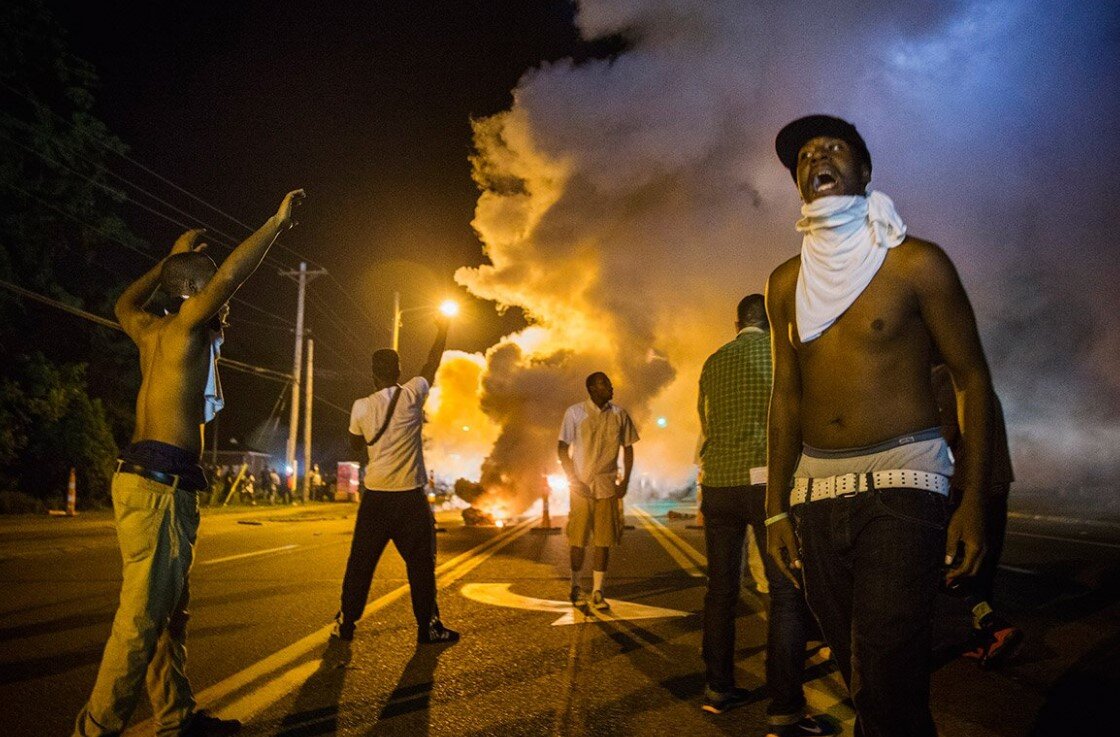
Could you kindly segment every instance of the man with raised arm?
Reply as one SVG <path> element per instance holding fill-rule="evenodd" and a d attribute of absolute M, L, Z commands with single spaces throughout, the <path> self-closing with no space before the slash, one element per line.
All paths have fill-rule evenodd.
<path fill-rule="evenodd" d="M 789 123 L 776 137 L 777 156 L 794 178 L 803 203 L 797 229 L 804 234 L 801 253 L 778 267 L 768 279 L 767 308 L 772 327 L 773 385 L 769 418 L 768 551 L 785 574 L 802 567 L 808 603 L 820 624 L 856 706 L 858 736 L 925 737 L 936 733 L 929 706 L 931 611 L 941 574 L 952 580 L 976 574 L 982 555 L 983 523 L 981 500 L 987 476 L 991 381 L 970 304 L 953 264 L 938 245 L 910 236 L 889 197 L 868 190 L 872 159 L 855 126 L 837 118 L 815 114 Z M 956 386 L 964 454 L 957 476 L 964 494 L 950 520 L 946 504 L 954 463 L 942 434 L 929 377 L 930 360 L 935 350 L 943 356 Z"/>
<path fill-rule="evenodd" d="M 627 493 L 634 461 L 633 444 L 639 440 L 635 426 L 626 410 L 613 403 L 613 384 L 604 372 L 594 372 L 585 379 L 589 399 L 568 408 L 564 416 L 557 446 L 558 458 L 569 481 L 570 509 L 567 527 L 570 549 L 571 586 L 570 597 L 573 606 L 583 607 L 588 602 L 579 583 L 587 546 L 593 546 L 591 606 L 602 611 L 610 608 L 603 591 L 611 547 L 620 544 L 624 527 L 622 500 Z M 623 471 L 621 481 L 618 475 L 619 448 L 623 448 Z"/>
<path fill-rule="evenodd" d="M 342 588 L 340 611 L 336 614 L 333 637 L 345 641 L 353 640 L 356 624 L 363 613 L 378 560 L 388 542 L 392 541 L 405 562 L 420 644 L 455 643 L 460 634 L 443 626 L 436 603 L 434 518 L 425 492 L 428 477 L 424 462 L 422 443 L 423 409 L 446 346 L 449 319 L 441 316 L 437 323 L 437 335 L 421 373 L 400 386 L 400 358 L 394 349 L 378 349 L 371 358 L 375 393 L 354 401 L 349 427 L 351 448 L 356 457 L 367 461 L 363 489 Z"/>
<path fill-rule="evenodd" d="M 196 703 L 185 671 L 190 569 L 199 522 L 198 492 L 208 485 L 200 463 L 203 427 L 224 404 L 215 366 L 229 300 L 261 262 L 279 233 L 293 225 L 293 208 L 304 198 L 302 189 L 287 194 L 276 214 L 239 246 L 218 266 L 202 252 L 201 230 L 186 231 L 175 243 L 170 254 L 125 290 L 114 309 L 125 332 L 139 348 L 142 380 L 136 406 L 136 424 L 131 444 L 121 452 L 112 481 L 112 499 L 123 560 L 123 579 L 120 601 L 90 699 L 77 717 L 75 736 L 119 735 L 128 723 L 147 680 L 158 735 L 230 735 L 241 729 L 239 721 L 218 719 L 195 709 Z M 144 308 L 159 291 L 164 314 L 153 314 Z"/>

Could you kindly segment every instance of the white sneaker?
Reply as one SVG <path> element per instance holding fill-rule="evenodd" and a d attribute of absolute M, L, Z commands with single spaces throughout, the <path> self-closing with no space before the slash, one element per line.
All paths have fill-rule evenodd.
<path fill-rule="evenodd" d="M 596 609 L 602 611 L 610 610 L 610 605 L 604 597 L 601 590 L 595 590 L 592 595 L 591 600 L 591 606 Z"/>

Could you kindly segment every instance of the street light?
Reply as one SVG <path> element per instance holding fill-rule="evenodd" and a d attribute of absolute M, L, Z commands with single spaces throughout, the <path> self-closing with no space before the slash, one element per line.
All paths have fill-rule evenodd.
<path fill-rule="evenodd" d="M 427 310 L 432 309 L 430 305 L 426 305 L 406 308 L 402 309 L 400 306 L 400 292 L 394 292 L 394 312 L 392 336 L 392 349 L 399 352 L 399 339 L 402 316 L 407 312 Z M 459 314 L 460 309 L 459 305 L 455 300 L 447 299 L 442 302 L 438 308 L 442 314 L 448 317 L 454 317 Z"/>

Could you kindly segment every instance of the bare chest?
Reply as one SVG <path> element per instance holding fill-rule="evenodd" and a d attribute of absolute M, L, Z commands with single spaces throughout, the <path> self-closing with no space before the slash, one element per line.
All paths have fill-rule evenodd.
<path fill-rule="evenodd" d="M 915 295 L 906 283 L 892 278 L 892 274 L 884 268 L 845 312 L 816 340 L 802 344 L 798 339 L 796 344 L 803 361 L 812 363 L 821 360 L 836 360 L 888 353 L 924 334 L 921 317 Z"/>

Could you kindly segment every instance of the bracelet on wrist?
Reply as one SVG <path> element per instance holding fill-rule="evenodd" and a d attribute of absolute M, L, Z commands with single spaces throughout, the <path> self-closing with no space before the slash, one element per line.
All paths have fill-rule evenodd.
<path fill-rule="evenodd" d="M 783 512 L 772 516 L 768 518 L 764 521 L 764 525 L 768 527 L 775 523 L 784 519 L 788 518 L 788 512 Z"/>

